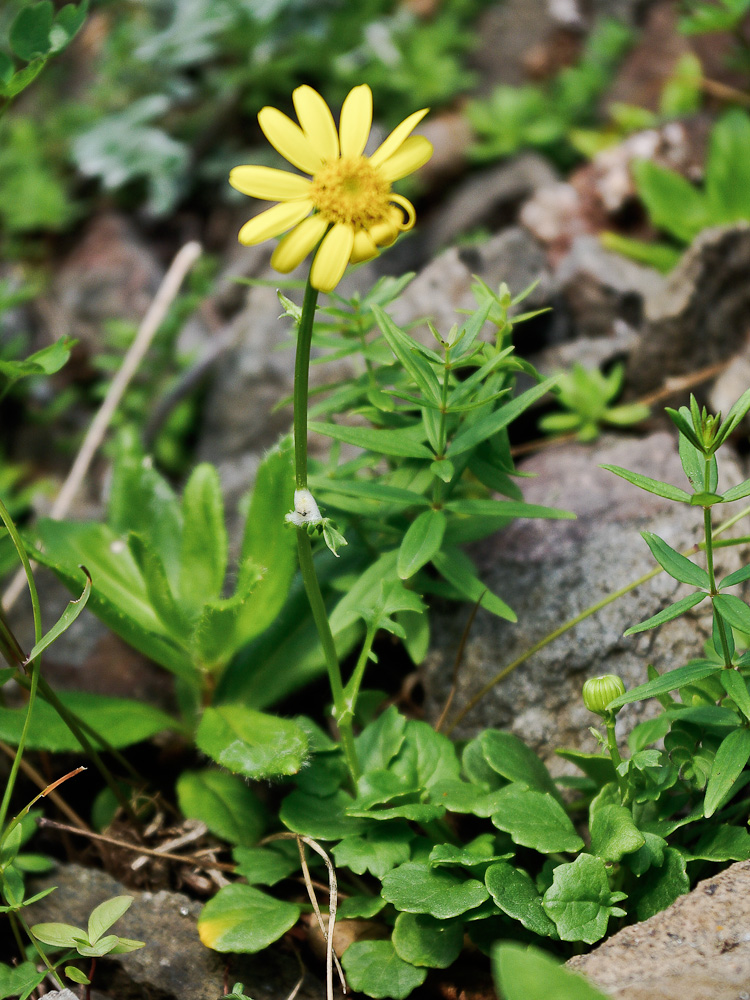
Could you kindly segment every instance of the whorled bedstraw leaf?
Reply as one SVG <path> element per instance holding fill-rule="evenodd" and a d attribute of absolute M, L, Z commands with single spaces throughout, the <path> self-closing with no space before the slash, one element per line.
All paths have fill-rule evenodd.
<path fill-rule="evenodd" d="M 528 873 L 522 869 L 517 869 L 506 861 L 501 861 L 490 866 L 485 873 L 485 883 L 496 905 L 511 918 L 520 922 L 525 928 L 541 936 L 557 938 L 555 925 L 542 908 L 542 898 Z"/>
<path fill-rule="evenodd" d="M 544 893 L 543 904 L 544 910 L 554 922 L 561 939 L 568 941 L 582 941 L 591 945 L 605 935 L 610 916 L 623 916 L 626 912 L 615 904 L 627 898 L 624 892 L 611 892 L 606 868 L 603 861 L 588 854 L 581 854 L 571 863 L 559 865 L 554 871 L 552 886 Z"/>
<path fill-rule="evenodd" d="M 629 482 L 653 494 L 678 502 L 690 503 L 691 495 L 680 488 L 625 469 L 617 466 L 604 464 L 599 467 L 615 474 Z"/>
<path fill-rule="evenodd" d="M 404 333 L 380 307 L 373 304 L 372 311 L 383 335 L 389 346 L 404 368 L 412 378 L 425 398 L 437 406 L 441 404 L 441 387 L 437 377 L 428 361 L 415 349 L 414 340 Z"/>
<path fill-rule="evenodd" d="M 452 547 L 442 549 L 433 556 L 432 563 L 441 575 L 466 599 L 474 603 L 481 601 L 482 607 L 501 618 L 513 622 L 517 621 L 517 616 L 504 601 L 488 589 L 477 576 L 471 559 L 461 550 Z"/>
<path fill-rule="evenodd" d="M 290 720 L 257 711 L 240 704 L 220 704 L 206 708 L 196 734 L 196 744 L 199 749 L 228 770 L 256 780 L 260 780 L 297 773 L 308 757 L 308 736 L 302 728 Z"/>
<path fill-rule="evenodd" d="M 461 921 L 439 920 L 425 914 L 402 913 L 397 916 L 392 937 L 393 947 L 400 958 L 414 966 L 443 969 L 449 967 L 457 958 L 463 948 L 463 925 Z"/>
<path fill-rule="evenodd" d="M 710 583 L 707 571 L 674 549 L 658 536 L 648 531 L 640 532 L 649 547 L 654 557 L 666 572 L 676 580 L 700 588 L 709 589 Z"/>
<path fill-rule="evenodd" d="M 434 460 L 434 452 L 423 444 L 411 430 L 394 428 L 385 429 L 362 427 L 355 427 L 312 421 L 309 424 L 309 430 L 345 443 L 354 445 L 368 451 L 387 456 L 426 459 L 430 461 Z"/>
<path fill-rule="evenodd" d="M 719 807 L 750 759 L 750 730 L 743 727 L 735 730 L 725 737 L 717 750 L 712 770 L 707 784 L 704 805 L 704 814 L 706 818 L 711 817 Z"/>
<path fill-rule="evenodd" d="M 750 607 L 737 596 L 726 594 L 719 594 L 712 599 L 715 610 L 720 614 L 722 619 L 734 628 L 746 633 L 750 632 Z"/>
<path fill-rule="evenodd" d="M 219 952 L 254 953 L 261 951 L 277 940 L 297 922 L 301 911 L 296 904 L 276 899 L 256 888 L 240 883 L 234 883 L 223 888 L 204 906 L 198 921 L 198 933 L 203 944 Z"/>
<path fill-rule="evenodd" d="M 439 510 L 431 509 L 421 512 L 408 528 L 403 537 L 399 550 L 397 569 L 399 577 L 404 580 L 409 578 L 431 560 L 434 555 L 440 550 L 447 522 L 445 514 Z"/>
<path fill-rule="evenodd" d="M 462 428 L 449 444 L 446 452 L 448 459 L 453 459 L 480 444 L 507 426 L 531 405 L 547 393 L 557 383 L 557 377 L 552 377 L 522 393 L 489 414 Z"/>
<path fill-rule="evenodd" d="M 210 832 L 232 844 L 250 847 L 256 844 L 263 832 L 267 819 L 267 810 L 242 777 L 215 769 L 207 768 L 199 771 L 186 770 L 181 773 L 176 785 L 177 800 L 182 814 L 187 818 L 204 822 Z"/>
<path fill-rule="evenodd" d="M 567 814 L 557 799 L 550 794 L 529 789 L 515 783 L 497 793 L 497 809 L 491 816 L 492 823 L 499 829 L 509 833 L 514 843 L 537 850 L 541 853 L 575 852 L 582 849 L 584 845 Z"/>
<path fill-rule="evenodd" d="M 492 956 L 495 981 L 506 1000 L 607 1000 L 607 997 L 580 975 L 571 971 L 540 949 L 510 942 L 496 944 L 493 949 Z"/>
<path fill-rule="evenodd" d="M 733 669 L 723 669 L 718 676 L 719 681 L 726 692 L 735 703 L 745 719 L 750 720 L 750 694 L 747 683 L 743 676 Z"/>
<path fill-rule="evenodd" d="M 490 897 L 483 883 L 473 878 L 461 879 L 450 873 L 432 868 L 426 864 L 409 862 L 386 873 L 382 880 L 382 896 L 402 912 L 429 914 L 439 919 L 454 918 L 473 909 Z"/>
<path fill-rule="evenodd" d="M 607 705 L 607 709 L 611 710 L 632 702 L 666 694 L 716 673 L 722 669 L 721 665 L 709 660 L 698 660 L 668 672 L 632 689 L 615 699 Z"/>
<path fill-rule="evenodd" d="M 400 958 L 391 941 L 355 941 L 345 951 L 342 960 L 348 983 L 351 988 L 377 1000 L 404 1000 L 425 980 L 427 973 L 426 968 L 418 968 Z"/>
<path fill-rule="evenodd" d="M 654 628 L 678 617 L 705 600 L 708 594 L 704 592 L 691 594 L 679 600 L 648 619 L 627 629 L 622 636 L 628 636 Z"/>

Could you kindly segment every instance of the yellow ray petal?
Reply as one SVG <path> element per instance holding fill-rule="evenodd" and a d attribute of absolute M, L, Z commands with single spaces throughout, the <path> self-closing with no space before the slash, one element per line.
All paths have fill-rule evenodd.
<path fill-rule="evenodd" d="M 376 224 L 370 227 L 368 231 L 372 239 L 374 240 L 378 247 L 389 246 L 395 241 L 399 233 L 403 215 L 398 209 L 392 208 L 389 212 L 389 216 L 387 220 Z"/>
<path fill-rule="evenodd" d="M 263 107 L 258 115 L 258 122 L 267 139 L 291 164 L 308 173 L 314 174 L 323 166 L 323 162 L 315 147 L 297 124 L 279 110 L 271 107 Z"/>
<path fill-rule="evenodd" d="M 304 220 L 298 225 L 278 244 L 271 257 L 271 266 L 283 273 L 289 273 L 295 269 L 322 238 L 328 226 L 328 222 L 320 215 L 315 215 Z"/>
<path fill-rule="evenodd" d="M 384 176 L 391 183 L 415 171 L 429 160 L 433 152 L 433 146 L 424 136 L 411 136 L 404 141 L 396 152 L 387 159 L 378 169 L 380 174 Z"/>
<path fill-rule="evenodd" d="M 283 201 L 300 198 L 308 194 L 311 182 L 305 178 L 287 171 L 254 165 L 244 165 L 233 168 L 230 172 L 229 182 L 234 188 L 246 195 L 264 200 Z"/>
<path fill-rule="evenodd" d="M 339 142 L 335 122 L 328 106 L 320 94 L 309 86 L 300 86 L 293 91 L 293 102 L 302 130 L 312 146 L 323 161 L 329 162 L 339 157 Z"/>
<path fill-rule="evenodd" d="M 250 220 L 241 228 L 238 238 L 243 245 L 254 245 L 284 232 L 304 219 L 312 210 L 313 206 L 311 201 L 305 199 L 297 201 L 279 204 L 261 213 Z"/>
<path fill-rule="evenodd" d="M 397 126 L 393 131 L 378 148 L 369 159 L 373 166 L 378 166 L 395 153 L 411 132 L 427 113 L 429 109 L 424 109 L 415 112 Z"/>
<path fill-rule="evenodd" d="M 372 93 L 370 87 L 366 84 L 353 88 L 347 96 L 342 106 L 340 120 L 340 136 L 342 156 L 360 157 L 365 148 L 372 124 Z"/>
<path fill-rule="evenodd" d="M 351 263 L 359 263 L 373 258 L 378 256 L 379 252 L 376 244 L 368 232 L 364 230 L 360 230 L 355 234 L 352 252 L 350 258 Z"/>
<path fill-rule="evenodd" d="M 329 292 L 333 290 L 341 279 L 349 261 L 353 246 L 354 238 L 354 231 L 351 225 L 339 223 L 333 226 L 323 240 L 313 262 L 310 274 L 310 281 L 312 286 L 323 292 Z"/>

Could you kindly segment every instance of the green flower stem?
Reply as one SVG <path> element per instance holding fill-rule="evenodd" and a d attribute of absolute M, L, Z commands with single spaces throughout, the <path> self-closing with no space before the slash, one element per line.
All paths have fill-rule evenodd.
<path fill-rule="evenodd" d="M 303 581 L 324 654 L 334 706 L 334 717 L 339 729 L 343 750 L 352 781 L 356 783 L 359 773 L 353 730 L 353 710 L 349 706 L 345 696 L 340 667 L 334 641 L 314 565 L 310 539 L 303 524 L 296 528 L 300 569 Z M 308 277 L 298 329 L 294 382 L 294 413 L 293 422 L 296 489 L 307 489 L 307 419 L 310 353 L 314 318 L 318 293 L 312 286 Z"/>
<path fill-rule="evenodd" d="M 711 508 L 707 506 L 704 510 L 704 528 L 707 571 L 709 579 L 710 593 L 712 598 L 719 593 L 716 586 L 713 558 L 713 543 L 711 523 Z M 724 659 L 724 666 L 728 669 L 732 667 L 732 659 L 725 624 L 720 615 L 714 610 L 714 614 Z M 710 459 L 706 458 L 704 469 L 704 488 L 705 492 L 710 492 Z"/>
<path fill-rule="evenodd" d="M 38 655 L 31 664 L 30 694 L 26 716 L 16 753 L 0 806 L 0 831 L 3 830 L 26 742 L 31 721 L 40 676 L 40 659 Z M 35 637 L 35 645 L 41 640 L 42 634 L 41 612 L 38 595 L 28 557 L 15 525 L 5 505 L 0 500 L 0 516 L 15 546 L 22 563 L 27 579 L 31 598 Z"/>
<path fill-rule="evenodd" d="M 58 984 L 61 992 L 65 989 L 65 985 L 49 960 L 40 944 L 34 935 L 26 921 L 19 911 L 15 916 L 47 969 L 50 976 L 54 978 Z"/>
<path fill-rule="evenodd" d="M 539 640 L 514 661 L 500 671 L 475 694 L 453 718 L 445 731 L 448 736 L 464 718 L 482 699 L 491 690 L 501 681 L 534 654 L 577 625 L 632 590 L 663 572 L 659 565 L 655 568 L 637 579 L 612 592 Z M 717 537 L 750 513 L 750 506 L 747 506 L 717 527 L 709 536 L 712 544 Z M 720 542 L 721 547 L 746 543 L 747 537 Z M 683 553 L 687 557 L 694 553 L 696 548 L 692 547 Z M 705 540 L 696 547 L 703 550 L 706 545 Z"/>
<path fill-rule="evenodd" d="M 293 418 L 294 440 L 295 474 L 296 488 L 307 489 L 307 419 L 309 384 L 309 373 L 311 342 L 318 292 L 311 284 L 308 277 L 299 323 L 294 378 L 294 414 Z"/>
<path fill-rule="evenodd" d="M 616 772 L 616 778 L 623 806 L 627 803 L 628 792 L 627 783 L 623 777 L 617 770 L 622 761 L 617 744 L 615 726 L 615 717 L 614 713 L 610 713 L 605 719 L 607 738 L 607 743 L 609 754 Z"/>
<path fill-rule="evenodd" d="M 345 688 L 345 698 L 350 712 L 353 715 L 358 694 L 375 637 L 376 632 L 370 627 L 368 627 L 366 633 L 357 663 L 353 672 Z"/>

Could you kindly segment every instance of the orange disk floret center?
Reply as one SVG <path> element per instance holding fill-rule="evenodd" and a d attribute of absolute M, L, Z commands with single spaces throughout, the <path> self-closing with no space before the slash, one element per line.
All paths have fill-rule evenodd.
<path fill-rule="evenodd" d="M 357 229 L 367 229 L 388 219 L 391 191 L 390 185 L 365 157 L 342 157 L 323 167 L 313 178 L 310 193 L 310 197 L 318 212 L 333 224 L 339 223 L 350 224 Z"/>

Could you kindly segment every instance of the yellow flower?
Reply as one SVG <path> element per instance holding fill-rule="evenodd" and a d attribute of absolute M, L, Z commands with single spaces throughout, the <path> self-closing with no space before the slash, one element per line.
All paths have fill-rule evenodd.
<path fill-rule="evenodd" d="M 230 173 L 230 184 L 242 193 L 260 199 L 280 202 L 247 222 L 239 232 L 239 242 L 251 246 L 291 230 L 279 243 L 270 259 L 273 267 L 286 274 L 294 269 L 320 243 L 309 274 L 312 286 L 327 293 L 337 286 L 348 263 L 356 263 L 377 256 L 379 247 L 391 245 L 400 231 L 411 229 L 416 219 L 413 204 L 391 190 L 391 184 L 422 166 L 432 156 L 432 146 L 425 137 L 409 135 L 429 109 L 417 111 L 401 122 L 370 157 L 363 156 L 372 123 L 372 93 L 368 85 L 360 85 L 349 93 L 342 106 L 339 130 L 324 99 L 310 86 L 300 86 L 292 94 L 299 125 L 274 107 L 263 107 L 257 118 L 266 138 L 293 166 L 310 175 L 312 179 L 287 171 L 255 165 L 236 166 Z"/>

